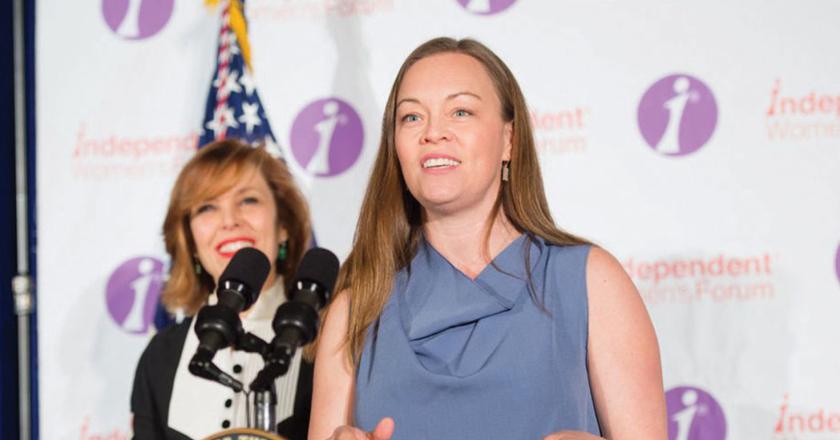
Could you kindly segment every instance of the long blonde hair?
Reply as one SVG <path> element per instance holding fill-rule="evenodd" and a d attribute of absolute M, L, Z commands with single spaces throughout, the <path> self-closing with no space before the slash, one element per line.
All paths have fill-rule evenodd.
<path fill-rule="evenodd" d="M 497 200 L 489 220 L 495 219 L 501 209 L 518 232 L 535 235 L 555 245 L 575 245 L 589 242 L 556 228 L 550 213 L 545 195 L 527 107 L 519 85 L 507 66 L 487 47 L 472 39 L 435 38 L 417 47 L 401 66 L 390 92 L 383 115 L 380 145 L 363 202 L 354 238 L 352 249 L 339 274 L 336 291 L 346 290 L 350 295 L 350 312 L 346 341 L 351 364 L 358 361 L 368 328 L 380 315 L 389 297 L 395 273 L 408 265 L 416 252 L 422 228 L 422 208 L 409 191 L 402 175 L 396 152 L 394 137 L 397 95 L 405 73 L 419 60 L 439 53 L 459 53 L 473 57 L 483 65 L 494 85 L 501 103 L 502 117 L 505 122 L 512 122 L 513 129 L 509 181 L 501 185 Z M 486 247 L 490 231 L 488 226 L 485 236 Z"/>
<path fill-rule="evenodd" d="M 181 308 L 188 316 L 193 314 L 206 302 L 208 295 L 215 290 L 214 279 L 204 271 L 199 275 L 195 272 L 196 248 L 190 227 L 191 209 L 203 201 L 218 196 L 236 185 L 247 171 L 257 170 L 266 181 L 272 193 L 277 210 L 277 221 L 288 233 L 286 260 L 275 262 L 276 273 L 282 275 L 288 289 L 304 252 L 309 247 L 310 225 L 308 207 L 304 198 L 296 186 L 285 164 L 269 155 L 263 148 L 254 148 L 235 140 L 229 139 L 209 144 L 200 150 L 184 167 L 177 178 L 171 194 L 170 201 L 163 227 L 165 247 L 171 259 L 170 275 L 162 294 L 162 301 L 170 311 Z"/>

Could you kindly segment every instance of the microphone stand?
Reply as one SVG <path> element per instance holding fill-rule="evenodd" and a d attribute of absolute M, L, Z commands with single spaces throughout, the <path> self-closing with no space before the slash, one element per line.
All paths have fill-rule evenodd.
<path fill-rule="evenodd" d="M 296 347 L 292 345 L 285 345 L 279 347 L 275 340 L 272 347 L 266 344 L 267 351 L 261 353 L 264 361 L 264 366 L 250 385 L 250 390 L 255 393 L 254 399 L 257 428 L 272 432 L 276 431 L 276 422 L 275 418 L 277 401 L 275 386 L 275 380 L 287 373 Z"/>
<path fill-rule="evenodd" d="M 277 399 L 274 379 L 284 374 L 288 368 L 288 364 L 285 369 L 278 375 L 270 378 L 266 376 L 267 382 L 259 382 L 255 379 L 256 387 L 252 384 L 250 391 L 245 393 L 247 399 L 246 405 L 253 410 L 254 418 L 248 417 L 248 428 L 256 428 L 267 432 L 276 433 L 276 409 Z M 190 361 L 190 371 L 194 374 L 228 387 L 238 393 L 244 391 L 243 383 L 224 372 L 214 364 L 212 360 L 214 353 L 200 349 Z M 260 354 L 267 365 L 272 355 L 272 350 L 270 345 L 258 336 L 249 332 L 239 332 L 233 345 L 234 350 Z M 252 401 L 248 396 L 252 391 L 254 395 Z M 258 377 L 263 376 L 264 369 Z M 248 410 L 248 414 L 253 412 Z"/>
<path fill-rule="evenodd" d="M 268 432 L 276 433 L 276 409 L 277 399 L 274 381 L 271 381 L 267 386 L 256 388 L 252 384 L 249 391 L 254 394 L 253 402 L 249 399 L 246 404 L 250 404 L 253 409 L 254 419 L 252 427 Z M 235 347 L 240 348 L 242 351 L 260 354 L 264 361 L 270 356 L 271 350 L 270 345 L 259 337 L 251 333 L 242 333 L 237 339 Z M 251 421 L 249 417 L 249 425 L 251 425 Z"/>
<path fill-rule="evenodd" d="M 251 383 L 246 395 L 246 408 L 255 410 L 252 425 L 249 411 L 248 420 L 250 427 L 273 433 L 277 432 L 276 417 L 277 397 L 275 383 L 276 379 L 286 374 L 290 366 L 292 358 L 299 347 L 315 339 L 319 325 L 318 310 L 326 303 L 337 276 L 339 265 L 337 257 L 328 250 L 316 248 L 307 252 L 302 259 L 290 300 L 279 306 L 272 321 L 272 325 L 275 335 L 270 344 L 251 333 L 244 332 L 237 313 L 224 307 L 219 308 L 212 306 L 199 312 L 198 318 L 202 325 L 195 325 L 201 342 L 190 364 L 190 371 L 194 374 L 220 383 L 231 388 L 236 392 L 243 391 L 242 383 L 223 372 L 211 361 L 217 349 L 230 346 L 235 350 L 261 354 L 264 366 Z M 326 266 L 326 271 L 321 274 L 313 273 L 314 267 Z M 253 392 L 253 406 L 248 394 Z"/>
<path fill-rule="evenodd" d="M 258 417 L 262 414 L 269 414 L 271 419 L 260 419 L 264 426 L 274 426 L 274 415 L 277 401 L 274 386 L 276 379 L 286 374 L 291 364 L 291 360 L 299 347 L 315 339 L 319 324 L 319 316 L 317 310 L 324 303 L 330 289 L 325 289 L 321 283 L 302 280 L 297 280 L 292 300 L 284 303 L 279 307 L 272 322 L 275 335 L 270 344 L 266 344 L 261 352 L 265 365 L 250 385 L 250 390 L 255 392 L 256 413 Z M 328 251 L 321 250 L 322 254 L 316 254 L 316 262 L 318 257 L 329 260 L 323 253 L 330 255 L 334 261 L 335 272 L 337 272 L 338 264 L 336 257 Z M 304 257 L 303 267 L 308 260 Z M 334 278 L 329 284 L 334 283 Z"/>

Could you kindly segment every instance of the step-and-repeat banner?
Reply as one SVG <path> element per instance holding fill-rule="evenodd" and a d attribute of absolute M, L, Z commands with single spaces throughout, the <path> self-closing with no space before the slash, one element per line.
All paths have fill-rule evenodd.
<path fill-rule="evenodd" d="M 840 437 L 840 101 L 839 2 L 812 0 L 802 2 L 463 0 L 250 0 L 246 6 L 253 71 L 246 86 L 258 89 L 278 143 L 311 204 L 318 243 L 346 257 L 379 136 L 382 109 L 399 64 L 416 45 L 434 36 L 475 37 L 494 49 L 516 73 L 528 100 L 552 211 L 561 227 L 595 240 L 618 257 L 635 282 L 653 318 L 661 347 L 671 440 L 768 439 L 819 439 Z M 40 0 L 37 4 L 37 145 L 38 323 L 41 438 L 120 439 L 130 437 L 129 396 L 137 358 L 155 330 L 151 320 L 168 264 L 161 237 L 161 225 L 174 175 L 195 150 L 215 62 L 221 10 L 198 0 Z M 309 166 L 316 150 L 328 149 L 328 162 Z"/>

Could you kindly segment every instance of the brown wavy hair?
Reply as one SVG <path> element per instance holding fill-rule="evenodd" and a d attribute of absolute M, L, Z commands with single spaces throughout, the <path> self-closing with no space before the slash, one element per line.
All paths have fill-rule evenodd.
<path fill-rule="evenodd" d="M 490 226 L 501 210 L 517 231 L 542 238 L 555 245 L 576 245 L 590 242 L 557 228 L 550 213 L 544 191 L 527 105 L 516 79 L 502 60 L 487 47 L 472 39 L 435 38 L 417 47 L 402 64 L 391 89 L 383 115 L 380 144 L 361 209 L 351 252 L 340 271 L 336 291 L 345 290 L 350 294 L 350 312 L 346 343 L 351 364 L 358 361 L 368 328 L 380 315 L 389 297 L 395 273 L 409 264 L 416 251 L 422 229 L 422 207 L 409 191 L 402 175 L 396 152 L 394 135 L 395 129 L 397 94 L 405 74 L 417 61 L 430 56 L 443 53 L 457 53 L 471 56 L 482 64 L 494 85 L 500 101 L 503 121 L 512 123 L 513 128 L 509 180 L 501 185 L 495 205 L 488 219 L 484 247 L 488 246 Z"/>
<path fill-rule="evenodd" d="M 288 232 L 287 255 L 285 260 L 274 263 L 277 274 L 282 275 L 288 292 L 295 272 L 304 252 L 308 247 L 311 229 L 307 204 L 283 161 L 274 158 L 263 148 L 255 148 L 233 139 L 228 139 L 209 144 L 197 152 L 181 171 L 172 190 L 168 209 L 163 226 L 165 248 L 171 259 L 170 275 L 162 294 L 162 301 L 170 312 L 179 309 L 192 316 L 206 301 L 210 293 L 215 290 L 215 282 L 204 270 L 200 276 L 195 273 L 196 249 L 190 225 L 192 209 L 205 200 L 216 197 L 234 187 L 244 174 L 254 169 L 259 170 L 272 192 L 277 210 L 277 223 Z"/>

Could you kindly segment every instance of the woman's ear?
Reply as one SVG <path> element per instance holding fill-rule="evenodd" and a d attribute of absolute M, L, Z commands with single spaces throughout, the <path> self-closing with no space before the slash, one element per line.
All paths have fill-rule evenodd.
<path fill-rule="evenodd" d="M 503 133 L 505 143 L 502 158 L 502 160 L 507 161 L 511 160 L 512 147 L 513 129 L 513 120 L 504 124 Z"/>

